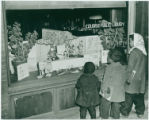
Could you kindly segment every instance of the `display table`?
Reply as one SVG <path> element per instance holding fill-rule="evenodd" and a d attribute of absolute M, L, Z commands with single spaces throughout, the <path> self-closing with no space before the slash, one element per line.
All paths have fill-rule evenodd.
<path fill-rule="evenodd" d="M 54 71 L 64 69 L 76 68 L 83 67 L 86 62 L 92 62 L 96 65 L 99 65 L 99 61 L 97 57 L 96 59 L 92 57 L 93 58 L 89 57 L 91 58 L 87 57 L 83 57 L 81 58 L 72 58 L 60 60 L 52 61 L 51 63 L 52 67 L 52 71 Z"/>
<path fill-rule="evenodd" d="M 82 73 L 70 73 L 72 74 L 58 75 L 60 76 L 49 77 L 41 79 L 37 79 L 35 74 L 29 77 L 25 80 L 17 82 L 18 83 L 13 84 L 9 87 L 10 107 L 11 114 L 11 118 L 24 118 L 29 117 L 33 115 L 36 115 L 46 113 L 53 115 L 60 111 L 64 111 L 75 107 L 75 95 L 76 97 L 75 85 L 77 80 L 81 74 Z M 96 70 L 95 73 L 98 77 L 100 80 L 101 78 L 103 73 L 103 69 L 99 69 L 101 70 Z"/>

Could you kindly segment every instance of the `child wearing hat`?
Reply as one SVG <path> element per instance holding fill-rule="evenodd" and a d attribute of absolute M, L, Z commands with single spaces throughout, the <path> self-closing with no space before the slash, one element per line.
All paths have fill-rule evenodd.
<path fill-rule="evenodd" d="M 109 117 L 109 116 L 115 119 L 119 119 L 120 117 L 120 103 L 124 101 L 125 101 L 125 90 L 124 86 L 125 86 L 126 67 L 127 66 L 123 65 L 123 58 L 124 54 L 120 49 L 116 48 L 110 51 L 109 52 L 108 57 L 108 61 L 110 64 L 106 67 L 105 72 L 105 74 L 103 80 L 101 84 L 101 92 L 100 92 L 102 97 L 101 100 L 101 104 L 99 110 L 100 108 L 100 117 L 104 119 L 108 119 Z"/>
<path fill-rule="evenodd" d="M 96 76 L 93 74 L 95 70 L 95 65 L 91 62 L 87 62 L 86 64 L 85 62 L 84 69 L 84 73 L 81 75 L 76 84 L 77 91 L 76 104 L 79 105 L 80 109 L 80 117 L 81 119 L 85 119 L 86 118 L 87 110 L 88 110 L 90 115 L 92 119 L 95 119 L 96 117 L 96 108 L 95 110 L 96 105 L 99 105 L 100 101 L 99 90 L 100 92 L 100 86 L 101 84 L 98 79 L 97 76 Z"/>

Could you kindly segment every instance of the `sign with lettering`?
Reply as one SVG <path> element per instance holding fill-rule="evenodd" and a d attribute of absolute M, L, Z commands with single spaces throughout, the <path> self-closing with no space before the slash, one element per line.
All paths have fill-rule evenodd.
<path fill-rule="evenodd" d="M 107 63 L 107 61 L 109 50 L 102 50 L 102 55 L 101 59 L 102 57 L 101 62 L 103 63 Z"/>
<path fill-rule="evenodd" d="M 122 22 L 116 22 L 110 23 L 112 22 L 106 22 L 108 23 L 95 24 L 87 24 L 86 23 L 85 28 L 100 28 L 113 27 L 123 27 L 124 25 L 124 23 Z"/>

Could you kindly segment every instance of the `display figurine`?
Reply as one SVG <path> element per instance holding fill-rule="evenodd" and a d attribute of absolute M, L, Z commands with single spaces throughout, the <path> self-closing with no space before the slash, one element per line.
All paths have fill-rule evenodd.
<path fill-rule="evenodd" d="M 46 63 L 44 62 L 40 62 L 38 63 L 39 65 L 39 76 L 36 77 L 39 79 L 45 77 L 45 71 Z"/>
<path fill-rule="evenodd" d="M 68 52 L 66 51 L 64 51 L 63 55 L 65 60 L 66 59 L 68 58 Z"/>
<path fill-rule="evenodd" d="M 66 48 L 63 54 L 64 58 L 65 59 L 69 58 L 69 53 L 68 48 Z"/>
<path fill-rule="evenodd" d="M 51 77 L 52 73 L 52 66 L 51 62 L 53 61 L 49 60 L 46 62 L 45 71 L 46 76 Z"/>
<path fill-rule="evenodd" d="M 56 60 L 57 59 L 56 50 L 56 46 L 54 46 L 52 45 L 50 49 L 49 53 L 48 53 L 52 61 Z"/>
<path fill-rule="evenodd" d="M 14 72 L 14 66 L 13 68 L 12 62 L 15 58 L 15 54 L 14 56 L 11 52 L 12 50 L 10 46 L 8 46 L 9 58 L 9 65 L 11 74 L 14 74 L 15 70 Z"/>

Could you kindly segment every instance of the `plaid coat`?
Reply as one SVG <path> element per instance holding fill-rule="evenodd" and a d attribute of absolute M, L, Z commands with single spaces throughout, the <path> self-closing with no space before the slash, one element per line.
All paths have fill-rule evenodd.
<path fill-rule="evenodd" d="M 100 95 L 99 97 L 100 86 L 101 84 L 98 79 L 94 74 L 85 74 L 81 75 L 76 84 L 76 86 L 78 93 L 77 91 L 76 104 L 77 104 L 84 107 L 95 106 L 99 104 L 100 102 Z"/>

